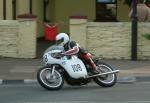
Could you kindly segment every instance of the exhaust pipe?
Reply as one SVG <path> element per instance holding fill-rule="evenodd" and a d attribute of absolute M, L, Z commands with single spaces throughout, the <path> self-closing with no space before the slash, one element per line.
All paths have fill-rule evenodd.
<path fill-rule="evenodd" d="M 121 70 L 113 70 L 115 71 L 105 72 L 107 73 L 102 73 L 90 76 L 87 76 L 87 78 L 91 78 L 100 76 L 105 75 L 116 73 L 117 73 Z"/>

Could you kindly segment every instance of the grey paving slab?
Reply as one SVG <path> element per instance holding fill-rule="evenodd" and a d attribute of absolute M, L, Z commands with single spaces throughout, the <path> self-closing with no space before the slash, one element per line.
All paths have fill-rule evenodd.
<path fill-rule="evenodd" d="M 36 76 L 37 70 L 43 66 L 43 64 L 41 59 L 23 59 L 5 58 L 0 58 L 0 79 L 13 80 L 23 80 L 27 79 L 34 80 L 36 79 Z M 104 62 L 110 65 L 115 68 L 119 69 L 120 71 L 120 73 L 118 75 L 118 82 L 124 81 L 125 82 L 134 82 L 138 80 L 138 81 L 147 80 L 148 82 L 150 75 L 150 61 L 139 61 L 121 60 L 102 60 L 102 62 Z M 145 79 L 146 78 L 148 79 Z"/>

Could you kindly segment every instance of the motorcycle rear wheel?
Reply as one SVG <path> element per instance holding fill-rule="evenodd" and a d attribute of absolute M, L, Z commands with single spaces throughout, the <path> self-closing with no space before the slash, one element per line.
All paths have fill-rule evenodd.
<path fill-rule="evenodd" d="M 52 68 L 47 66 L 46 67 L 42 67 L 41 70 L 40 68 L 37 74 L 37 79 L 40 85 L 46 89 L 49 90 L 58 90 L 62 88 L 64 83 L 64 79 L 60 72 L 56 69 L 55 70 L 53 75 L 51 75 L 51 72 Z"/>
<path fill-rule="evenodd" d="M 99 77 L 95 77 L 94 80 L 97 84 L 103 87 L 111 87 L 115 85 L 117 80 L 117 78 L 116 73 L 111 74 L 105 75 Z M 97 70 L 102 73 L 109 72 L 113 71 L 114 69 L 109 65 L 101 62 L 97 62 L 96 64 L 97 66 Z"/>

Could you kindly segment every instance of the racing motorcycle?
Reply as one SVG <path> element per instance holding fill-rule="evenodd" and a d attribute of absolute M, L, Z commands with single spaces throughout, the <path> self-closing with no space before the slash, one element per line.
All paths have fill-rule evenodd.
<path fill-rule="evenodd" d="M 101 62 L 99 58 L 93 58 L 93 60 L 97 67 L 97 71 L 99 71 L 99 74 L 93 74 L 89 71 L 90 67 L 89 64 L 84 63 L 83 61 L 79 59 L 76 55 L 66 56 L 62 56 L 60 55 L 64 49 L 62 46 L 55 45 L 48 48 L 43 55 L 43 61 L 45 66 L 44 66 L 38 70 L 37 75 L 37 79 L 40 85 L 46 89 L 51 90 L 57 90 L 62 88 L 65 80 L 69 85 L 75 86 L 74 85 L 82 86 L 80 85 L 85 85 L 90 82 L 93 81 L 99 85 L 99 86 L 106 87 L 110 87 L 114 86 L 117 80 L 117 75 L 115 74 L 119 72 L 119 70 L 115 70 L 109 65 L 105 63 Z M 89 53 L 88 54 L 89 56 L 93 56 Z"/>

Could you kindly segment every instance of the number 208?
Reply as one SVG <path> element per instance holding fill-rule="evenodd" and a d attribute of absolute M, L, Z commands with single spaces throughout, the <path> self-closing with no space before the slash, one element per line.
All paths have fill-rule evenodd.
<path fill-rule="evenodd" d="M 80 65 L 79 64 L 75 65 L 76 64 L 72 65 L 71 65 L 73 69 L 74 72 L 82 71 L 82 69 Z"/>

